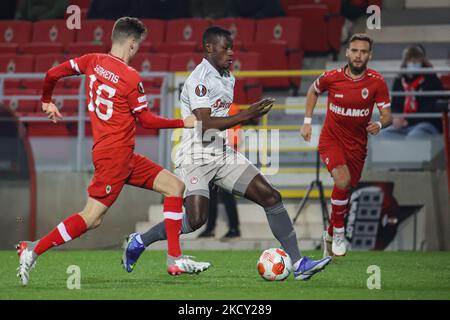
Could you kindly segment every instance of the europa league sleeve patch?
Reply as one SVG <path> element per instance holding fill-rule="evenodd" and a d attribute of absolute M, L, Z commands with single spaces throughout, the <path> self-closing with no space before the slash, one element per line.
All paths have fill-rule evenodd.
<path fill-rule="evenodd" d="M 143 82 L 139 82 L 137 88 L 139 93 L 140 92 L 142 94 L 144 94 L 145 93 L 143 84 L 141 83 Z"/>
<path fill-rule="evenodd" d="M 206 95 L 207 91 L 207 89 L 204 85 L 198 84 L 200 85 L 197 85 L 195 89 L 195 93 L 198 97 L 202 97 Z"/>

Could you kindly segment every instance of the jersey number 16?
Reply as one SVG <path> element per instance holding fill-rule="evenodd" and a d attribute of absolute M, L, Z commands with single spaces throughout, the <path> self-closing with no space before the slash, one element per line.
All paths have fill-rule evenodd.
<path fill-rule="evenodd" d="M 95 91 L 95 98 L 94 95 L 94 85 L 97 79 L 95 75 L 90 75 L 89 78 L 90 78 L 89 91 L 90 101 L 88 105 L 88 110 L 91 112 L 96 112 L 97 116 L 101 119 L 105 121 L 109 120 L 112 116 L 113 110 L 113 101 L 101 97 L 102 89 L 108 93 L 108 98 L 112 98 L 116 93 L 116 89 L 113 88 L 105 84 L 98 85 Z M 106 114 L 101 112 L 99 108 L 101 103 L 106 106 Z M 95 108 L 94 106 L 95 103 Z"/>

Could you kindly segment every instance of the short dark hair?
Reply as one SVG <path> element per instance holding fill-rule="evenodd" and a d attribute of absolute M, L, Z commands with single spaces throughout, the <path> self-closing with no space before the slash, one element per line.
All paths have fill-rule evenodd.
<path fill-rule="evenodd" d="M 206 44 L 212 42 L 215 38 L 222 37 L 230 37 L 231 39 L 231 32 L 228 30 L 218 26 L 211 26 L 206 29 L 203 34 L 203 38 L 202 43 L 204 49 L 206 48 Z"/>
<path fill-rule="evenodd" d="M 145 26 L 139 19 L 131 17 L 120 17 L 115 23 L 112 32 L 112 40 L 113 42 L 117 41 L 121 41 L 128 38 L 133 37 L 134 39 L 139 40 L 148 32 Z"/>
<path fill-rule="evenodd" d="M 367 41 L 369 44 L 369 50 L 372 51 L 373 41 L 373 40 L 368 34 L 362 33 L 357 33 L 353 35 L 352 35 L 348 41 L 347 46 L 347 48 L 349 48 L 351 42 L 359 40 L 363 41 Z"/>

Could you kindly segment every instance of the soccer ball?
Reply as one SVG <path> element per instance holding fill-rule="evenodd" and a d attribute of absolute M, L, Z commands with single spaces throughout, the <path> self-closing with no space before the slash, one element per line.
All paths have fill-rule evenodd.
<path fill-rule="evenodd" d="M 279 248 L 271 248 L 264 251 L 261 255 L 258 261 L 257 266 L 258 272 L 265 280 L 272 281 L 278 281 L 286 279 L 289 275 L 292 269 L 292 263 L 290 258 L 284 250 Z"/>

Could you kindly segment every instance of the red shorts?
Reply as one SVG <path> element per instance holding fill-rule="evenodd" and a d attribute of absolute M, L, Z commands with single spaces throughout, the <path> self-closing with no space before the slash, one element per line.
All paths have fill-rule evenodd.
<path fill-rule="evenodd" d="M 331 144 L 321 143 L 319 146 L 319 151 L 320 157 L 323 162 L 326 166 L 330 174 L 334 168 L 340 165 L 347 165 L 350 173 L 351 179 L 351 184 L 352 188 L 356 187 L 361 177 L 362 172 L 365 162 L 366 156 L 366 152 L 350 150 L 346 150 L 335 143 Z"/>
<path fill-rule="evenodd" d="M 135 154 L 132 148 L 118 148 L 93 152 L 93 161 L 95 169 L 94 175 L 88 188 L 88 192 L 89 196 L 109 207 L 115 202 L 125 184 L 131 185 L 151 190 L 153 187 L 153 183 L 156 177 L 164 168 L 145 157 L 139 154 Z"/>

